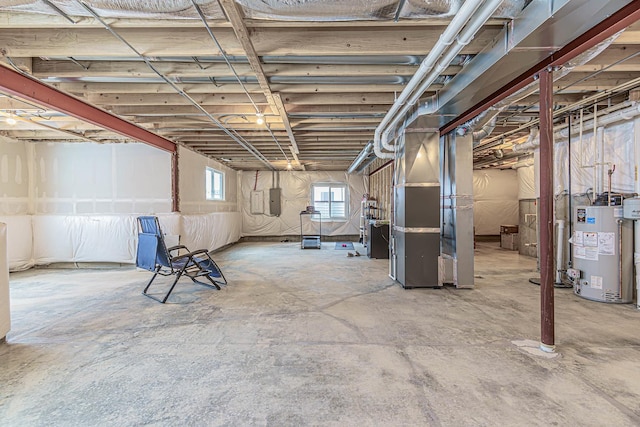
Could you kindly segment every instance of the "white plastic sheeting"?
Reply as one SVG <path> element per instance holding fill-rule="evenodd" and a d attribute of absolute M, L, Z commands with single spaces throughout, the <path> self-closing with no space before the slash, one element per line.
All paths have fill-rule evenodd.
<path fill-rule="evenodd" d="M 624 122 L 620 122 L 604 127 L 599 127 L 595 135 L 592 129 L 583 132 L 582 139 L 577 135 L 572 135 L 571 142 L 571 194 L 577 194 L 590 193 L 595 185 L 598 194 L 608 190 L 608 183 L 607 170 L 615 166 L 615 171 L 612 176 L 612 192 L 625 193 L 631 193 L 635 191 L 635 169 L 639 159 L 635 159 L 634 146 L 640 136 L 636 135 L 636 123 L 640 123 L 640 118 Z M 567 132 L 555 132 L 554 157 L 554 194 L 558 195 L 569 191 L 569 142 L 566 136 Z M 530 182 L 520 181 L 521 193 L 529 194 Z M 539 180 L 537 173 L 534 179 L 535 189 L 535 197 L 539 197 Z M 534 154 L 536 160 L 535 170 L 539 163 L 539 149 L 535 149 Z M 533 146 L 537 146 L 540 137 L 533 140 Z"/>
<path fill-rule="evenodd" d="M 6 225 L 0 222 L 0 339 L 4 338 L 10 329 L 10 302 L 9 279 L 8 257 L 7 250 L 7 244 Z"/>
<path fill-rule="evenodd" d="M 131 216 L 53 216 L 43 215 L 33 217 L 34 243 L 34 260 L 36 264 L 46 264 L 56 262 L 110 262 L 125 263 L 132 262 L 135 258 L 135 217 Z"/>
<path fill-rule="evenodd" d="M 257 185 L 255 172 L 242 172 L 241 180 L 243 235 L 248 236 L 270 236 L 299 235 L 301 230 L 299 213 L 311 203 L 311 185 L 315 183 L 347 183 L 349 202 L 348 220 L 344 221 L 322 221 L 322 235 L 355 235 L 359 234 L 360 203 L 365 192 L 365 177 L 361 175 L 351 175 L 344 172 L 311 172 L 293 171 L 280 173 L 281 203 L 281 216 L 269 216 L 268 204 L 265 209 L 266 214 L 251 214 L 250 203 L 250 195 L 255 186 L 256 190 L 265 192 L 265 201 L 268 202 L 269 190 L 272 186 L 272 173 L 261 171 L 258 175 Z M 318 234 L 318 222 L 308 221 L 306 217 L 303 224 L 305 233 Z"/>
<path fill-rule="evenodd" d="M 7 223 L 9 270 L 14 271 L 26 269 L 33 266 L 61 262 L 97 262 L 134 263 L 137 245 L 137 215 L 121 215 L 64 216 L 60 215 L 10 216 L 0 217 L 0 221 Z M 184 216 L 177 214 L 162 214 L 158 215 L 162 230 L 169 242 L 176 243 L 179 235 L 180 242 L 193 250 L 198 249 L 213 250 L 238 240 L 241 233 L 241 216 L 239 212 Z"/>
<path fill-rule="evenodd" d="M 518 224 L 519 205 L 518 198 L 518 183 L 516 170 L 491 170 L 476 170 L 473 174 L 473 187 L 474 191 L 473 198 L 475 235 L 496 235 L 500 233 L 500 225 Z"/>
<path fill-rule="evenodd" d="M 536 187 L 534 165 L 529 166 L 521 167 L 517 169 L 518 183 L 518 200 L 529 199 L 536 199 Z"/>
<path fill-rule="evenodd" d="M 34 265 L 33 256 L 33 242 L 32 219 L 31 215 L 12 215 L 10 216 L 0 216 L 0 222 L 6 223 L 7 231 L 7 240 L 8 266 L 11 271 L 15 271 L 28 269 Z"/>
<path fill-rule="evenodd" d="M 197 215 L 186 215 L 182 216 L 182 233 L 180 243 L 193 250 L 197 248 L 205 248 L 209 250 L 214 250 L 231 243 L 238 241 L 241 236 L 242 226 L 242 217 L 240 212 L 220 212 L 216 213 Z"/>
<path fill-rule="evenodd" d="M 605 127 L 601 139 L 594 142 L 594 132 L 583 133 L 582 143 L 577 136 L 572 136 L 571 147 L 571 194 L 578 194 L 583 193 L 594 186 L 594 172 L 596 176 L 596 186 L 599 193 L 607 191 L 607 170 L 615 164 L 615 171 L 612 176 L 612 192 L 630 193 L 634 192 L 635 178 L 635 169 L 638 159 L 634 159 L 634 147 L 635 141 L 634 120 Z M 554 194 L 559 194 L 569 190 L 569 183 L 567 167 L 569 161 L 568 156 L 568 139 L 563 139 L 555 144 L 554 157 L 555 161 Z M 605 166 L 592 167 L 597 163 L 605 163 Z"/>
<path fill-rule="evenodd" d="M 205 157 L 186 148 L 178 146 L 179 170 L 179 187 L 180 209 L 182 213 L 187 214 L 219 212 L 235 212 L 239 211 L 237 199 L 237 172 L 234 170 L 218 162 Z M 225 179 L 225 201 L 220 201 L 206 200 L 205 175 L 207 167 L 215 169 L 224 173 Z"/>

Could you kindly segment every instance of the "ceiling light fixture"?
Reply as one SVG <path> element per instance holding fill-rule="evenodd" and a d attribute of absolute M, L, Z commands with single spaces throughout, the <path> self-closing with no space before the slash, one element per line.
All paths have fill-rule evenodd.
<path fill-rule="evenodd" d="M 10 125 L 15 125 L 17 122 L 15 118 L 14 118 L 12 114 L 11 114 L 6 118 L 6 122 Z"/>
<path fill-rule="evenodd" d="M 288 161 L 287 164 L 287 170 L 292 170 L 292 166 L 291 161 Z"/>
<path fill-rule="evenodd" d="M 256 123 L 259 125 L 263 125 L 265 123 L 264 116 L 262 113 L 256 113 Z"/>

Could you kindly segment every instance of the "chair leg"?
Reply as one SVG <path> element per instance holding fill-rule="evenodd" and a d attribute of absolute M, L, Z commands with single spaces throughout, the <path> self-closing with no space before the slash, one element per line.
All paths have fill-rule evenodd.
<path fill-rule="evenodd" d="M 167 300 L 183 273 L 186 267 L 186 263 L 185 265 L 181 270 L 176 273 L 176 277 L 169 290 L 165 296 L 161 299 L 153 295 L 147 293 L 148 290 L 151 284 L 154 280 L 162 267 L 158 266 L 153 276 L 143 291 L 143 295 L 144 295 L 159 302 L 164 304 Z"/>
<path fill-rule="evenodd" d="M 215 262 L 216 261 L 210 260 L 217 269 L 220 274 L 222 280 L 217 283 L 219 283 L 223 285 L 227 285 L 227 281 L 222 271 L 219 267 Z M 212 280 L 211 278 L 210 280 Z"/>
<path fill-rule="evenodd" d="M 164 304 L 167 300 L 169 296 L 173 290 L 181 276 L 184 270 L 184 268 L 177 273 L 176 278 L 173 283 L 169 290 L 165 296 L 160 302 Z"/>
<path fill-rule="evenodd" d="M 208 275 L 206 275 L 207 279 L 212 283 L 213 287 L 214 287 L 219 290 L 221 289 L 219 285 Z M 202 283 L 202 282 L 197 281 L 197 283 L 203 284 L 207 286 L 211 286 L 210 285 Z"/>
<path fill-rule="evenodd" d="M 146 295 L 149 288 L 152 283 L 158 274 L 161 268 L 159 265 L 157 268 L 156 266 L 155 272 L 151 279 L 148 283 L 146 287 L 144 288 L 143 293 L 144 294 Z"/>
<path fill-rule="evenodd" d="M 219 290 L 221 289 L 219 285 L 227 285 L 226 279 L 223 274 L 221 270 L 212 258 L 207 254 L 208 261 L 214 266 L 221 275 L 222 281 L 214 280 L 210 275 L 206 275 L 207 279 Z M 198 261 L 194 259 L 195 264 L 202 270 L 208 270 L 202 267 Z M 198 281 L 192 278 L 195 282 L 208 286 L 208 285 Z"/>

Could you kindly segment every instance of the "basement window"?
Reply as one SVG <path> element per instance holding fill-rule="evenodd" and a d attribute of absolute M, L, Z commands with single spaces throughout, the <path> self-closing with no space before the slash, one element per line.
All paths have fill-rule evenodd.
<path fill-rule="evenodd" d="M 344 183 L 318 183 L 312 185 L 312 203 L 315 209 L 321 212 L 322 220 L 347 220 L 347 214 L 348 198 L 347 185 Z"/>
<path fill-rule="evenodd" d="M 224 173 L 209 167 L 206 167 L 206 200 L 213 200 L 224 201 Z"/>

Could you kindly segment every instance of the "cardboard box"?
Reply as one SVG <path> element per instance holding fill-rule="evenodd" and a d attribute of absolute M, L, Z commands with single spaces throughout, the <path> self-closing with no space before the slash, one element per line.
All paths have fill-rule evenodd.
<path fill-rule="evenodd" d="M 501 248 L 509 250 L 516 251 L 519 249 L 519 233 L 502 233 L 501 236 L 501 245 L 500 243 Z"/>
<path fill-rule="evenodd" d="M 517 225 L 501 225 L 500 230 L 500 234 L 507 234 L 518 233 L 519 231 L 519 226 Z"/>

